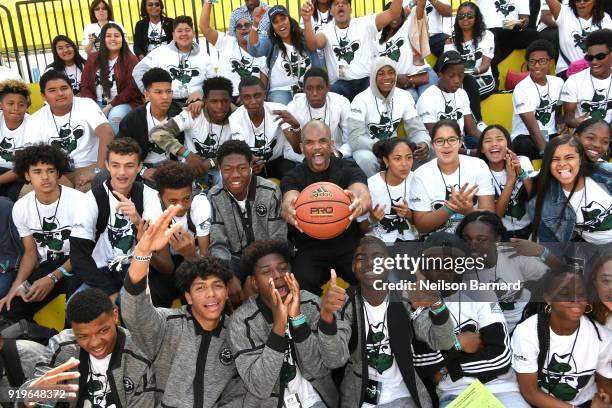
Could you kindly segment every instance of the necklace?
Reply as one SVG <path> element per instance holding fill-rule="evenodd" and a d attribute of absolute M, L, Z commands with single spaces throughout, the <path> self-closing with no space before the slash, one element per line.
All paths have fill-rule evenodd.
<path fill-rule="evenodd" d="M 179 61 L 179 68 L 185 69 L 184 68 L 186 67 L 186 63 L 187 63 L 193 50 L 193 44 L 191 47 L 188 54 L 185 56 L 181 56 L 181 52 L 177 43 L 177 54 Z"/>
<path fill-rule="evenodd" d="M 382 336 L 380 336 L 379 340 L 373 345 L 376 347 L 380 347 L 385 337 L 384 333 L 386 328 L 387 313 L 389 301 L 389 295 L 386 296 L 385 303 L 385 314 L 383 319 L 381 332 Z M 368 326 L 368 332 L 373 331 L 371 326 L 367 308 L 365 306 L 366 301 L 362 296 L 364 315 L 365 313 L 366 322 Z M 375 341 L 374 337 L 372 341 Z"/>
<path fill-rule="evenodd" d="M 265 109 L 264 107 L 263 122 L 263 129 L 264 145 L 262 150 L 262 154 L 264 154 L 264 156 L 268 145 L 268 142 L 266 134 L 266 114 Z M 254 125 L 247 112 L 247 115 L 249 119 L 249 124 L 250 124 L 254 139 L 253 143 L 255 148 L 257 137 L 257 136 Z"/>
<path fill-rule="evenodd" d="M 440 175 L 443 181 L 445 189 L 445 200 L 449 200 L 449 191 L 453 190 L 452 189 L 452 186 L 447 185 L 446 181 L 438 163 L 437 165 L 439 170 Z M 459 162 L 458 169 L 458 187 L 461 188 L 461 165 Z"/>
<path fill-rule="evenodd" d="M 61 133 L 60 126 L 59 128 L 55 119 L 55 116 L 51 110 L 50 106 L 49 105 L 49 110 L 50 112 L 55 125 L 56 131 L 60 139 L 64 138 L 63 137 Z M 69 113 L 68 124 L 68 128 L 71 132 L 72 131 L 71 122 L 71 117 L 74 105 L 74 99 L 73 99 L 71 108 Z"/>
<path fill-rule="evenodd" d="M 603 102 L 605 108 L 607 108 L 606 103 L 607 102 L 610 96 L 610 90 L 612 86 L 612 73 L 608 78 L 609 82 L 605 97 L 602 101 L 599 101 L 600 105 Z M 594 93 L 594 97 L 595 97 L 597 90 L 595 87 L 593 79 L 593 75 L 589 72 L 589 75 L 591 83 Z M 605 109 L 606 113 L 608 109 Z"/>
<path fill-rule="evenodd" d="M 326 101 L 324 107 L 323 106 L 324 110 L 323 122 L 330 127 L 326 120 L 329 103 L 329 95 L 326 95 Z M 309 113 L 310 119 L 311 120 L 315 119 L 313 117 L 310 103 L 307 100 L 307 105 Z M 321 120 L 321 118 L 316 118 L 316 120 Z"/>
<path fill-rule="evenodd" d="M 343 38 L 342 39 L 345 43 L 347 39 L 348 38 L 350 26 L 350 21 L 348 26 L 347 26 L 345 34 Z M 337 42 L 340 47 L 340 40 L 338 36 L 337 29 L 337 24 L 334 24 L 334 31 Z"/>
<path fill-rule="evenodd" d="M 155 117 L 153 116 L 151 108 L 152 108 L 151 104 L 149 102 L 148 112 L 149 114 L 154 127 L 156 126 L 164 120 L 156 122 Z M 166 118 L 163 120 L 167 119 L 167 116 Z"/>
<path fill-rule="evenodd" d="M 551 378 L 550 374 L 547 369 L 547 373 L 545 374 L 547 382 L 550 386 L 546 388 L 549 390 L 556 386 L 564 377 L 560 374 L 558 379 L 554 378 Z M 579 323 L 575 333 L 575 337 L 572 346 L 569 356 L 568 360 L 570 363 L 573 357 L 573 354 L 579 333 L 580 327 L 580 323 Z M 550 352 L 550 347 L 548 347 L 545 363 L 549 362 Z M 552 331 L 552 329 L 549 322 L 549 330 Z M 550 391 L 547 392 L 550 394 Z"/>
<path fill-rule="evenodd" d="M 35 202 L 35 206 L 37 214 L 41 228 L 42 233 L 49 232 L 45 228 L 44 217 L 41 217 L 40 212 L 38 206 L 38 200 L 35 194 L 34 200 Z M 58 185 L 59 189 L 59 195 L 52 220 L 52 222 L 57 219 L 56 217 L 61 199 L 62 189 L 61 185 Z M 53 257 L 57 254 L 61 254 L 61 247 L 59 251 L 52 250 L 48 245 L 47 247 L 47 251 L 52 253 Z M 56 228 L 60 227 L 57 224 Z"/>
<path fill-rule="evenodd" d="M 224 122 L 221 126 L 221 127 L 220 131 L 217 137 L 215 139 L 215 135 L 213 132 L 213 125 L 212 121 L 209 121 L 208 136 L 213 138 L 215 140 L 214 151 L 216 152 L 217 149 L 220 143 L 220 140 L 222 136 L 225 124 Z M 265 114 L 264 116 L 264 134 L 265 132 Z M 252 121 L 251 124 L 252 126 Z"/>
<path fill-rule="evenodd" d="M 384 177 L 385 185 L 390 201 L 391 208 L 393 205 L 393 199 L 392 199 L 387 179 L 388 170 L 387 170 Z M 407 178 L 409 177 L 405 177 L 403 181 L 404 187 L 403 200 L 406 201 L 407 185 Z"/>

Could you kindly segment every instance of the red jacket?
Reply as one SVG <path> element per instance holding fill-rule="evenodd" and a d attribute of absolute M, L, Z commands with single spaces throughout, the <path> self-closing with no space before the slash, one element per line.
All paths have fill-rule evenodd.
<path fill-rule="evenodd" d="M 114 66 L 113 70 L 117 83 L 117 96 L 109 103 L 113 106 L 124 104 L 129 104 L 133 107 L 142 104 L 142 96 L 133 78 L 132 73 L 133 69 L 139 61 L 137 57 L 130 52 L 123 64 L 119 64 L 119 60 Z M 81 81 L 81 87 L 80 96 L 97 100 L 95 81 L 95 76 L 98 69 L 97 58 L 98 53 L 94 52 L 88 58 L 83 70 Z"/>

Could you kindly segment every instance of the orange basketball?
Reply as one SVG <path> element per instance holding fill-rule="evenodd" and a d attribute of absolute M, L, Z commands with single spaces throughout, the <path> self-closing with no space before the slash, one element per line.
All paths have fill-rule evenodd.
<path fill-rule="evenodd" d="M 343 189 L 335 184 L 327 182 L 316 182 L 303 189 L 295 202 L 296 216 L 299 227 L 308 235 L 317 239 L 330 239 L 338 236 L 347 228 L 350 223 L 349 217 L 352 213 L 349 209 L 350 199 Z"/>

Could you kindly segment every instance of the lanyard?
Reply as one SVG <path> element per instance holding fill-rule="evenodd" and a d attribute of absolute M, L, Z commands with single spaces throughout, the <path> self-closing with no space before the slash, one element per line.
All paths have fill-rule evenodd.
<path fill-rule="evenodd" d="M 53 119 L 57 134 L 61 140 L 63 138 L 60 129 L 61 129 L 57 124 L 56 119 L 55 121 L 55 116 L 52 112 L 50 107 L 49 105 L 49 110 Z M 71 122 L 71 117 L 74 106 L 74 100 L 73 98 L 72 106 L 69 114 L 68 123 L 68 128 L 71 132 L 72 131 Z"/>
<path fill-rule="evenodd" d="M 439 172 L 444 184 L 445 190 L 445 200 L 448 200 L 449 196 L 449 190 L 452 191 L 452 187 L 451 185 L 449 189 L 443 174 L 438 163 L 438 166 Z M 459 190 L 461 187 L 461 165 L 459 162 L 458 171 L 458 184 Z"/>
<path fill-rule="evenodd" d="M 388 169 L 386 172 L 385 170 L 385 178 L 384 176 L 385 185 L 390 201 L 390 206 L 391 206 L 390 210 L 392 211 L 393 201 L 387 180 Z M 404 188 L 403 198 L 405 202 L 406 200 L 407 187 L 407 183 L 406 181 L 408 177 L 407 177 L 403 180 Z"/>
<path fill-rule="evenodd" d="M 38 206 L 38 200 L 35 195 L 35 206 L 41 228 L 42 231 L 46 231 L 44 227 L 44 217 L 41 217 L 40 212 Z M 62 191 L 61 185 L 58 185 L 58 186 L 60 190 L 59 196 L 57 202 L 52 220 L 55 220 L 58 210 L 61 199 Z"/>

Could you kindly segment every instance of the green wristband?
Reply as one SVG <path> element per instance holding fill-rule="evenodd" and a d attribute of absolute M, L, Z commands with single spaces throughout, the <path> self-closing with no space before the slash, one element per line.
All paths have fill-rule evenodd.
<path fill-rule="evenodd" d="M 455 214 L 457 212 L 449 208 L 445 203 L 442 208 L 447 214 L 451 216 Z"/>

